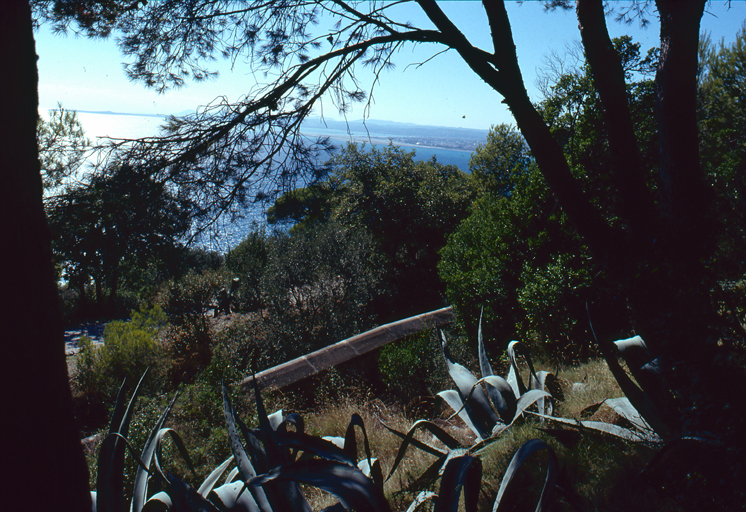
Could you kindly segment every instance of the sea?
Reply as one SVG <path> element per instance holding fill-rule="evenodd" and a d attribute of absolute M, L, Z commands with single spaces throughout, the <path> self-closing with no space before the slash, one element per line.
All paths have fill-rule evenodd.
<path fill-rule="evenodd" d="M 395 140 L 402 135 L 402 126 L 395 123 L 372 123 L 364 127 L 360 124 L 353 124 L 342 129 L 338 124 L 321 127 L 317 124 L 309 131 L 308 135 L 322 135 L 330 137 L 337 146 L 349 142 L 356 142 L 381 147 L 391 141 L 408 151 L 415 151 L 415 160 L 429 160 L 434 156 L 439 163 L 455 166 L 468 173 L 468 164 L 472 151 L 452 149 L 421 144 L 404 144 Z M 109 112 L 78 111 L 78 116 L 87 136 L 92 142 L 104 138 L 115 138 L 130 139 L 158 135 L 160 126 L 164 124 L 165 116 Z M 237 220 L 223 219 L 217 232 L 198 240 L 197 244 L 209 249 L 221 252 L 226 252 L 237 245 L 256 225 L 264 222 L 264 212 L 246 212 L 244 218 Z M 406 132 L 410 137 L 418 135 L 418 125 L 406 125 Z M 428 127 L 423 127 L 419 131 L 423 133 L 427 131 Z"/>

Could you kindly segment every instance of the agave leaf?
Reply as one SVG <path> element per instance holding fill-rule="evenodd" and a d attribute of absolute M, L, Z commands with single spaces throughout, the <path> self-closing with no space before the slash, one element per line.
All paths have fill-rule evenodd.
<path fill-rule="evenodd" d="M 117 399 L 113 410 L 107 437 L 102 442 L 97 463 L 96 503 L 95 508 L 104 512 L 121 510 L 121 506 L 116 508 L 114 494 L 118 494 L 120 500 L 123 500 L 122 484 L 117 485 L 117 468 L 113 467 L 115 462 L 114 452 L 116 445 L 113 438 L 108 441 L 110 435 L 119 432 L 124 412 L 126 377 L 121 385 L 117 395 Z M 119 474 L 123 472 L 123 459 L 121 470 Z"/>
<path fill-rule="evenodd" d="M 238 470 L 243 480 L 247 481 L 256 476 L 255 470 L 238 435 L 236 428 L 235 415 L 230 401 L 225 383 L 223 382 L 222 387 L 224 413 L 231 449 L 235 458 Z M 272 509 L 263 490 L 250 487 L 249 488 L 254 498 L 260 509 L 264 512 L 271 512 Z"/>
<path fill-rule="evenodd" d="M 528 411 L 527 413 L 560 423 L 571 425 L 577 428 L 591 430 L 612 435 L 619 438 L 634 442 L 638 442 L 659 443 L 663 441 L 652 431 L 646 432 L 642 432 L 625 428 L 620 426 L 608 423 L 595 421 L 578 420 L 553 416 L 548 416 Z"/>
<path fill-rule="evenodd" d="M 425 452 L 438 457 L 447 453 L 427 444 L 417 440 L 418 439 L 411 438 L 409 442 L 411 445 Z M 379 418 L 379 422 L 388 430 L 395 435 L 403 440 L 407 438 L 407 435 L 396 430 L 390 427 L 383 422 Z"/>
<path fill-rule="evenodd" d="M 234 456 L 231 456 L 213 470 L 204 481 L 197 492 L 202 496 L 206 498 L 220 478 L 225 472 L 234 462 Z"/>
<path fill-rule="evenodd" d="M 511 366 L 508 376 L 507 381 L 511 386 L 516 396 L 518 397 L 525 393 L 527 388 L 523 382 L 522 378 L 518 369 L 517 358 L 517 353 L 523 345 L 519 342 L 514 340 L 509 343 L 507 351 Z"/>
<path fill-rule="evenodd" d="M 283 423 L 283 411 L 284 410 L 280 409 L 267 417 L 268 423 L 269 421 L 270 426 L 273 430 L 277 430 L 279 426 Z"/>
<path fill-rule="evenodd" d="M 208 499 L 222 510 L 253 512 L 260 512 L 260 508 L 248 492 L 243 492 L 244 486 L 244 482 L 233 482 L 213 489 L 209 492 Z"/>
<path fill-rule="evenodd" d="M 173 503 L 173 510 L 181 512 L 220 512 L 220 510 L 212 503 L 203 497 L 190 486 L 171 473 L 167 474 L 168 494 Z"/>
<path fill-rule="evenodd" d="M 439 457 L 413 482 L 409 485 L 407 490 L 410 492 L 423 490 L 431 487 L 436 480 L 440 477 L 446 460 L 450 452 L 448 454 L 444 454 Z"/>
<path fill-rule="evenodd" d="M 310 460 L 293 462 L 275 468 L 267 474 L 256 477 L 248 483 L 252 485 L 262 485 L 272 481 L 286 481 L 303 483 L 317 487 L 335 496 L 346 508 L 361 512 L 390 511 L 389 506 L 380 488 L 357 468 L 334 461 L 324 460 Z"/>
<path fill-rule="evenodd" d="M 345 445 L 345 438 L 340 436 L 325 436 L 321 438 L 324 439 L 335 444 L 338 448 L 342 448 L 343 449 Z"/>
<path fill-rule="evenodd" d="M 338 502 L 328 507 L 324 508 L 321 512 L 347 512 L 347 509 L 340 503 Z"/>
<path fill-rule="evenodd" d="M 489 398 L 496 409 L 500 417 L 504 423 L 509 422 L 515 411 L 511 412 L 515 403 L 515 399 L 516 395 L 509 383 L 500 377 L 495 375 L 489 362 L 484 344 L 482 330 L 482 320 L 483 308 L 481 309 L 478 333 L 478 351 L 480 368 L 484 382 L 487 382 L 486 390 Z M 493 384 L 491 380 L 486 380 L 487 377 L 494 377 L 499 378 L 499 383 Z"/>
<path fill-rule="evenodd" d="M 260 441 L 261 433 L 259 429 L 248 428 L 239 418 L 236 418 L 236 422 L 243 435 L 245 441 L 245 445 L 252 464 L 257 474 L 265 473 L 274 467 L 270 462 L 265 451 L 264 446 Z"/>
<path fill-rule="evenodd" d="M 228 473 L 224 482 L 225 483 L 229 483 L 233 481 L 239 473 L 239 470 L 237 466 L 234 466 L 232 470 Z"/>
<path fill-rule="evenodd" d="M 463 488 L 465 509 L 466 512 L 475 512 L 477 508 L 482 474 L 482 464 L 480 458 L 465 453 L 457 456 L 451 457 L 446 461 L 441 480 L 439 496 L 435 508 L 435 512 L 457 512 L 459 508 L 459 499 Z"/>
<path fill-rule="evenodd" d="M 483 340 L 482 325 L 483 307 L 480 313 L 478 332 L 478 352 L 480 368 L 483 377 L 495 375 L 493 371 L 489 362 Z"/>
<path fill-rule="evenodd" d="M 375 484 L 379 486 L 383 490 L 384 481 L 382 467 L 379 460 L 375 458 L 371 459 L 366 458 L 360 461 L 357 466 L 362 471 L 364 475 L 373 480 Z"/>
<path fill-rule="evenodd" d="M 358 413 L 353 413 L 349 424 L 346 431 L 344 448 L 353 461 L 357 459 L 357 439 L 355 433 L 355 427 L 359 427 L 362 432 L 363 436 L 363 445 L 365 456 L 369 464 L 371 464 L 372 456 L 366 429 L 362 418 Z M 376 482 L 379 483 L 382 485 L 382 482 Z"/>
<path fill-rule="evenodd" d="M 538 371 L 532 378 L 532 389 L 546 391 L 547 380 L 555 377 L 552 373 L 545 371 Z M 545 414 L 551 416 L 553 411 L 552 401 L 542 397 L 537 402 L 538 411 L 542 414 Z"/>
<path fill-rule="evenodd" d="M 527 391 L 527 388 L 523 382 L 518 366 L 518 356 L 522 355 L 529 369 L 529 382 L 531 382 L 531 378 L 537 379 L 537 377 L 529 351 L 523 344 L 517 341 L 511 341 L 508 346 L 508 354 L 511 364 L 511 370 L 507 380 L 515 390 L 517 390 L 516 396 L 520 396 Z"/>
<path fill-rule="evenodd" d="M 607 433 L 626 440 L 634 442 L 639 442 L 658 443 L 662 442 L 661 438 L 656 435 L 653 431 L 642 432 L 625 428 L 620 426 L 608 423 L 595 421 L 580 421 L 583 427 Z"/>
<path fill-rule="evenodd" d="M 653 432 L 652 429 L 637 410 L 632 405 L 628 398 L 624 397 L 620 397 L 622 398 L 608 399 L 604 402 L 617 413 L 623 417 L 639 429 L 643 431 Z"/>
<path fill-rule="evenodd" d="M 243 480 L 248 480 L 257 475 L 251 463 L 243 445 L 240 440 L 236 427 L 235 419 L 235 415 L 230 401 L 225 383 L 222 384 L 223 393 L 223 406 L 230 445 L 240 473 Z"/>
<path fill-rule="evenodd" d="M 166 512 L 172 509 L 173 505 L 172 501 L 169 495 L 165 492 L 162 491 L 157 493 L 147 500 L 143 507 L 142 512 Z"/>
<path fill-rule="evenodd" d="M 181 456 L 186 463 L 192 474 L 196 479 L 196 474 L 194 470 L 192 462 L 187 450 L 181 438 L 176 431 L 170 428 L 163 428 L 156 434 L 155 443 L 156 447 L 154 460 L 158 471 L 165 480 L 165 475 L 162 470 L 162 466 L 160 462 L 161 447 L 166 434 L 170 435 L 173 442 L 176 446 Z"/>
<path fill-rule="evenodd" d="M 306 453 L 311 454 L 327 459 L 355 465 L 356 459 L 350 457 L 346 450 L 340 448 L 332 442 L 318 437 L 296 432 L 277 432 L 278 442 L 284 446 L 289 446 L 301 450 Z"/>
<path fill-rule="evenodd" d="M 126 380 L 120 387 L 109 430 L 109 434 L 102 444 L 98 459 L 97 494 L 97 510 L 104 512 L 120 512 L 124 510 L 125 504 L 123 481 L 124 475 L 125 443 L 121 439 L 126 439 L 132 414 L 144 379 L 147 374 L 146 368 L 136 387 L 125 410 L 124 405 L 124 391 Z"/>
<path fill-rule="evenodd" d="M 256 379 L 254 379 L 253 384 L 259 424 L 259 435 L 267 458 L 268 468 L 276 468 L 291 460 L 289 452 L 280 445 L 277 432 L 273 429 L 262 400 Z M 300 488 L 296 482 L 291 480 L 281 480 L 277 482 L 270 482 L 262 488 L 273 509 L 303 512 L 311 512 L 310 507 L 301 492 Z M 239 423 L 245 436 L 248 431 L 240 421 Z M 263 508 L 263 504 L 257 499 L 257 503 Z"/>
<path fill-rule="evenodd" d="M 158 433 L 162 428 L 170 413 L 175 403 L 178 396 L 178 390 L 169 404 L 164 410 L 151 431 L 142 452 L 141 458 L 146 468 L 139 467 L 136 473 L 133 489 L 133 495 L 131 505 L 132 512 L 141 512 L 146 500 L 147 496 L 149 469 L 150 463 L 153 458 L 156 448 L 156 438 Z"/>
<path fill-rule="evenodd" d="M 591 325 L 592 331 L 597 344 L 602 354 L 608 365 L 609 369 L 624 393 L 646 421 L 661 438 L 669 440 L 672 436 L 671 431 L 664 420 L 662 415 L 647 393 L 635 384 L 619 363 L 616 355 L 620 345 L 624 346 L 624 343 L 615 344 L 604 339 L 600 339 L 596 336 Z M 630 345 L 644 343 L 641 339 L 633 342 L 629 342 Z M 625 352 L 628 352 L 629 348 L 624 348 Z"/>
<path fill-rule="evenodd" d="M 514 455 L 507 469 L 502 481 L 495 501 L 493 507 L 493 512 L 497 512 L 503 504 L 502 500 L 506 490 L 514 477 L 518 469 L 530 455 L 537 451 L 545 449 L 548 451 L 548 466 L 544 485 L 536 508 L 536 512 L 541 512 L 547 510 L 551 498 L 554 491 L 554 487 L 559 471 L 558 463 L 556 455 L 553 449 L 542 440 L 534 439 L 528 441 L 521 446 Z"/>
<path fill-rule="evenodd" d="M 404 439 L 398 451 L 387 480 L 391 477 L 403 458 L 409 445 L 413 443 L 414 436 L 417 431 L 423 429 L 427 430 L 433 434 L 451 450 L 458 448 L 460 443 L 438 426 L 431 422 L 424 420 L 419 420 L 411 426 Z M 439 450 L 438 453 L 443 454 Z"/>
<path fill-rule="evenodd" d="M 456 385 L 458 391 L 464 404 L 464 408 L 471 419 L 472 424 L 478 429 L 480 437 L 484 438 L 488 437 L 495 425 L 499 420 L 498 414 L 494 411 L 484 390 L 480 387 L 474 388 L 477 379 L 471 372 L 461 365 L 452 361 L 444 333 L 441 331 L 443 353 L 445 358 L 449 374 Z M 471 396 L 467 404 L 466 398 L 471 392 Z"/>
<path fill-rule="evenodd" d="M 513 420 L 514 421 L 523 413 L 534 403 L 543 398 L 547 398 L 552 396 L 547 392 L 542 390 L 536 389 L 528 391 L 518 399 L 516 406 L 516 415 Z"/>
<path fill-rule="evenodd" d="M 325 508 L 320 511 L 323 512 L 347 512 L 347 510 L 344 505 L 343 505 L 339 502 L 335 503 L 335 504 Z"/>
<path fill-rule="evenodd" d="M 614 342 L 619 352 L 627 363 L 630 369 L 633 373 L 647 363 L 652 359 L 647 346 L 640 336 L 635 336 L 630 338 L 618 340 Z"/>
<path fill-rule="evenodd" d="M 515 417 L 516 403 L 516 395 L 514 395 L 512 388 L 506 380 L 499 376 L 494 375 L 482 378 L 479 382 L 484 382 L 488 390 L 494 390 L 489 395 L 503 423 L 508 423 Z"/>
<path fill-rule="evenodd" d="M 408 508 L 406 512 L 416 512 L 422 506 L 429 501 L 433 501 L 438 496 L 434 492 L 428 491 L 421 491 L 415 498 Z"/>
<path fill-rule="evenodd" d="M 478 441 L 481 441 L 483 438 L 480 430 L 476 428 L 468 414 L 464 408 L 464 404 L 458 392 L 454 390 L 445 390 L 436 394 L 446 401 L 446 402 L 467 426 L 475 435 Z"/>

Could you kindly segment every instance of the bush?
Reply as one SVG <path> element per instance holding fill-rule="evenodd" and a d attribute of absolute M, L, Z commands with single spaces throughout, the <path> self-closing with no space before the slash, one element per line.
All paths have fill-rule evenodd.
<path fill-rule="evenodd" d="M 379 354 L 378 365 L 383 382 L 389 391 L 406 403 L 423 396 L 431 396 L 444 387 L 447 377 L 442 360 L 440 342 L 435 331 L 426 330 L 406 337 L 400 340 L 382 347 Z"/>
<path fill-rule="evenodd" d="M 371 237 L 362 231 L 345 228 L 332 221 L 319 225 L 316 230 L 278 236 L 273 242 L 268 264 L 262 280 L 263 299 L 268 309 L 269 327 L 274 332 L 276 349 L 284 352 L 283 358 L 288 359 L 302 355 L 370 328 L 376 320 L 370 304 L 378 292 L 380 276 L 371 263 L 374 247 Z"/>
<path fill-rule="evenodd" d="M 234 304 L 237 309 L 250 311 L 262 307 L 261 290 L 261 280 L 268 262 L 270 247 L 270 239 L 263 230 L 258 229 L 253 231 L 238 245 L 227 254 L 225 260 L 225 267 L 240 277 L 240 286 L 238 292 L 234 298 Z"/>
<path fill-rule="evenodd" d="M 79 343 L 80 348 L 73 373 L 73 386 L 78 402 L 78 416 L 82 429 L 89 430 L 95 428 L 105 416 L 105 404 L 113 402 L 125 377 L 131 382 L 138 379 L 149 368 L 150 376 L 144 389 L 148 393 L 152 394 L 161 391 L 170 366 L 163 346 L 158 339 L 159 332 L 166 326 L 167 317 L 158 305 L 148 309 L 144 306 L 138 311 L 133 311 L 131 321 L 114 321 L 107 324 L 104 331 L 104 345 L 95 346 L 89 338 L 83 336 Z"/>

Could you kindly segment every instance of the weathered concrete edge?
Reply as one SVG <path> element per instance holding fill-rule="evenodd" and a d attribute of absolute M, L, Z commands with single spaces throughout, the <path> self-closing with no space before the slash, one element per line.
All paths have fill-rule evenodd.
<path fill-rule="evenodd" d="M 446 307 L 383 325 L 282 364 L 258 373 L 256 378 L 259 388 L 281 388 L 339 364 L 355 357 L 366 353 L 411 334 L 441 326 L 450 323 L 456 319 L 452 307 Z M 255 377 L 249 376 L 240 382 L 240 386 L 250 385 Z"/>

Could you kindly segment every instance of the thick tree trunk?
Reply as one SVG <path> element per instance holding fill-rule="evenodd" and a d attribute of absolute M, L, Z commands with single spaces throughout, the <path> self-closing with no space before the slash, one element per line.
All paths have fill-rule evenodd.
<path fill-rule="evenodd" d="M 2 317 L 3 337 L 2 406 L 5 433 L 0 439 L 0 451 L 3 467 L 1 483 L 4 510 L 91 510 L 86 467 L 78 432 L 75 427 L 66 365 L 60 312 L 52 262 L 50 235 L 43 210 L 41 181 L 36 140 L 36 127 L 38 103 L 36 58 L 29 3 L 21 0 L 4 2 L 0 25 L 0 47 L 5 49 L 3 91 L 6 99 L 0 131 L 0 168 L 3 176 L 0 191 L 0 238 L 3 242 L 5 258 L 0 266 L 3 300 Z"/>

